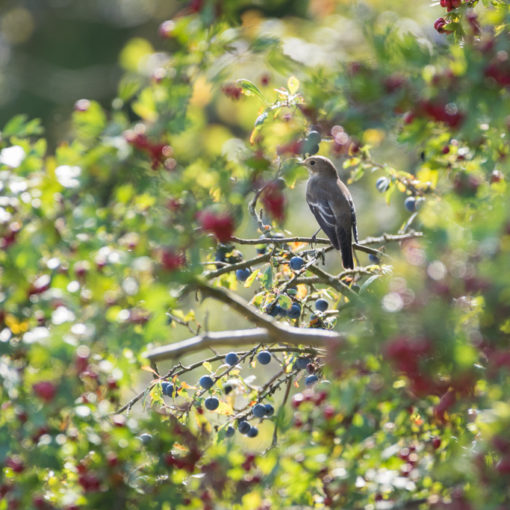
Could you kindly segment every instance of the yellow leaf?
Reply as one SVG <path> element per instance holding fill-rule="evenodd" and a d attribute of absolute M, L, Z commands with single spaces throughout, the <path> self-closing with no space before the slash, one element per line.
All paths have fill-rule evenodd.
<path fill-rule="evenodd" d="M 228 416 L 233 414 L 233 409 L 228 403 L 221 401 L 220 402 L 219 406 L 216 411 L 218 414 Z"/>
<path fill-rule="evenodd" d="M 299 88 L 300 84 L 300 83 L 298 79 L 294 76 L 291 76 L 288 80 L 287 87 L 291 95 L 297 94 L 296 93 Z"/>
<path fill-rule="evenodd" d="M 210 363 L 206 361 L 203 363 L 203 367 L 209 372 L 212 373 L 213 371 L 211 363 Z"/>
<path fill-rule="evenodd" d="M 298 284 L 297 287 L 298 293 L 297 291 L 296 298 L 299 302 L 300 301 L 304 299 L 307 295 L 308 291 L 306 285 L 302 284 Z"/>
<path fill-rule="evenodd" d="M 5 318 L 5 323 L 14 335 L 19 335 L 17 334 L 25 333 L 28 329 L 28 321 L 20 321 L 13 315 L 7 314 Z"/>
<path fill-rule="evenodd" d="M 406 190 L 407 189 L 405 185 L 399 181 L 397 181 L 397 187 L 400 192 L 405 192 Z"/>

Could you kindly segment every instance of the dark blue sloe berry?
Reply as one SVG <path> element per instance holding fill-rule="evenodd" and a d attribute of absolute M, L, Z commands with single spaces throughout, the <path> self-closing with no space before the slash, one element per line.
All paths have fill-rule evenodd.
<path fill-rule="evenodd" d="M 227 430 L 226 428 L 225 436 L 228 437 L 232 437 L 234 435 L 235 431 L 235 430 L 232 426 L 228 426 Z"/>
<path fill-rule="evenodd" d="M 296 319 L 300 317 L 301 311 L 301 306 L 297 303 L 293 303 L 287 314 L 289 318 Z"/>
<path fill-rule="evenodd" d="M 299 357 L 296 361 L 296 367 L 300 370 L 306 369 L 307 366 L 310 362 L 310 358 L 306 357 Z"/>
<path fill-rule="evenodd" d="M 209 376 L 207 375 L 205 375 L 201 377 L 199 381 L 199 385 L 203 388 L 207 390 L 211 388 L 212 387 L 214 383 L 213 379 Z"/>
<path fill-rule="evenodd" d="M 238 422 L 238 429 L 241 434 L 247 434 L 251 427 L 249 423 L 247 421 L 243 420 Z"/>
<path fill-rule="evenodd" d="M 258 434 L 258 428 L 254 426 L 250 426 L 250 428 L 247 433 L 247 436 L 251 438 L 256 437 Z"/>
<path fill-rule="evenodd" d="M 152 435 L 147 433 L 142 433 L 139 437 L 143 444 L 146 444 L 150 443 L 152 439 Z"/>
<path fill-rule="evenodd" d="M 318 144 L 321 140 L 321 135 L 318 131 L 314 130 L 313 130 L 309 132 L 307 136 L 308 140 L 313 144 Z"/>
<path fill-rule="evenodd" d="M 272 416 L 274 413 L 274 407 L 270 404 L 265 404 L 265 415 L 268 416 Z"/>
<path fill-rule="evenodd" d="M 305 381 L 305 385 L 309 386 L 312 385 L 318 381 L 318 377 L 315 375 L 309 375 L 311 376 L 306 377 Z"/>
<path fill-rule="evenodd" d="M 263 365 L 266 365 L 270 363 L 271 358 L 271 354 L 267 351 L 262 351 L 258 353 L 257 358 L 258 362 Z"/>
<path fill-rule="evenodd" d="M 239 360 L 239 359 L 238 355 L 234 352 L 231 352 L 227 354 L 225 358 L 225 361 L 228 365 L 233 366 L 237 364 Z"/>
<path fill-rule="evenodd" d="M 384 192 L 388 189 L 390 180 L 386 177 L 381 177 L 377 179 L 376 184 L 376 188 L 379 192 L 383 193 Z"/>
<path fill-rule="evenodd" d="M 238 281 L 243 282 L 247 280 L 251 273 L 250 269 L 246 268 L 244 269 L 240 269 L 236 270 L 236 277 Z"/>
<path fill-rule="evenodd" d="M 174 386 L 172 383 L 168 382 L 164 381 L 166 382 L 161 383 L 161 386 L 163 395 L 171 397 L 174 396 L 175 390 L 174 391 Z"/>
<path fill-rule="evenodd" d="M 260 404 L 256 404 L 252 409 L 252 412 L 255 417 L 261 418 L 265 416 L 266 412 L 265 405 L 258 403 Z"/>
<path fill-rule="evenodd" d="M 212 411 L 216 410 L 219 406 L 219 400 L 215 397 L 207 397 L 209 398 L 205 399 L 205 405 L 206 409 Z"/>
<path fill-rule="evenodd" d="M 380 262 L 379 257 L 373 254 L 369 254 L 369 261 L 373 263 L 374 264 L 379 264 Z"/>
<path fill-rule="evenodd" d="M 406 209 L 410 212 L 415 212 L 416 210 L 416 199 L 413 197 L 407 197 L 404 203 Z"/>
<path fill-rule="evenodd" d="M 291 258 L 289 263 L 291 268 L 294 270 L 299 270 L 303 267 L 305 262 L 304 262 L 303 258 L 302 258 L 298 256 L 295 256 Z"/>
<path fill-rule="evenodd" d="M 316 310 L 323 312 L 327 310 L 329 305 L 327 301 L 326 300 L 321 298 L 322 299 L 318 299 L 315 303 L 315 306 Z"/>

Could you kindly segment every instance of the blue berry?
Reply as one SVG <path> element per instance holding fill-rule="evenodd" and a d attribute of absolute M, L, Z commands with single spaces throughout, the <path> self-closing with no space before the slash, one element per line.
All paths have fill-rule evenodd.
<path fill-rule="evenodd" d="M 256 248 L 256 253 L 260 255 L 261 255 L 265 254 L 267 249 L 265 245 L 263 245 Z"/>
<path fill-rule="evenodd" d="M 173 383 L 164 381 L 166 382 L 162 382 L 161 385 L 163 395 L 171 397 L 174 396 L 174 392 L 175 392 Z"/>
<path fill-rule="evenodd" d="M 266 412 L 265 405 L 261 404 L 257 404 L 252 408 L 252 412 L 255 417 L 261 418 L 265 416 Z"/>
<path fill-rule="evenodd" d="M 316 310 L 323 312 L 327 310 L 329 305 L 327 301 L 324 299 L 319 299 L 315 302 L 315 306 Z"/>
<path fill-rule="evenodd" d="M 235 431 L 235 430 L 232 426 L 228 426 L 227 430 L 226 428 L 225 436 L 228 437 L 232 437 L 234 435 Z"/>
<path fill-rule="evenodd" d="M 270 404 L 265 404 L 265 415 L 268 416 L 272 416 L 274 413 L 274 407 Z"/>
<path fill-rule="evenodd" d="M 300 370 L 306 369 L 307 366 L 310 362 L 310 358 L 306 357 L 299 357 L 296 361 L 296 367 Z"/>
<path fill-rule="evenodd" d="M 374 264 L 379 264 L 380 262 L 380 258 L 373 254 L 369 254 L 369 261 L 373 263 Z"/>
<path fill-rule="evenodd" d="M 415 212 L 416 210 L 416 199 L 413 197 L 407 197 L 404 203 L 406 209 L 411 212 Z"/>
<path fill-rule="evenodd" d="M 219 400 L 215 397 L 207 397 L 209 398 L 205 399 L 205 405 L 206 409 L 212 411 L 216 410 L 219 406 Z"/>
<path fill-rule="evenodd" d="M 243 282 L 247 280 L 251 273 L 250 269 L 246 268 L 244 269 L 240 269 L 236 270 L 236 277 L 238 281 Z"/>
<path fill-rule="evenodd" d="M 247 434 L 251 427 L 249 423 L 247 421 L 243 420 L 238 422 L 238 429 L 241 434 Z"/>
<path fill-rule="evenodd" d="M 301 306 L 297 303 L 293 303 L 287 314 L 289 318 L 296 319 L 300 317 L 301 311 Z"/>
<path fill-rule="evenodd" d="M 212 387 L 214 383 L 213 379 L 209 376 L 207 375 L 205 375 L 201 377 L 199 381 L 199 385 L 203 388 L 207 390 L 211 388 Z"/>
<path fill-rule="evenodd" d="M 388 189 L 389 185 L 389 179 L 386 177 L 381 177 L 377 179 L 376 184 L 376 188 L 379 192 L 383 193 L 384 192 Z"/>
<path fill-rule="evenodd" d="M 254 426 L 250 426 L 250 428 L 247 433 L 247 436 L 251 438 L 256 437 L 258 434 L 258 428 Z"/>
<path fill-rule="evenodd" d="M 299 270 L 303 267 L 305 262 L 304 262 L 303 258 L 296 256 L 295 256 L 290 259 L 290 267 L 294 270 Z"/>
<path fill-rule="evenodd" d="M 309 386 L 312 385 L 318 381 L 318 377 L 315 375 L 309 375 L 311 376 L 306 377 L 305 381 L 305 385 Z"/>
<path fill-rule="evenodd" d="M 262 351 L 258 353 L 257 358 L 258 362 L 263 365 L 266 365 L 270 363 L 271 358 L 271 354 L 267 351 Z"/>
<path fill-rule="evenodd" d="M 146 444 L 150 443 L 152 439 L 152 435 L 147 433 L 142 433 L 139 437 L 139 438 L 142 442 L 142 443 L 146 445 Z"/>
<path fill-rule="evenodd" d="M 309 132 L 307 136 L 308 140 L 313 144 L 318 144 L 321 140 L 321 135 L 318 131 L 314 130 L 313 130 Z"/>
<path fill-rule="evenodd" d="M 231 352 L 227 354 L 225 358 L 225 361 L 228 365 L 233 366 L 237 364 L 239 360 L 239 359 L 238 355 L 234 352 Z"/>

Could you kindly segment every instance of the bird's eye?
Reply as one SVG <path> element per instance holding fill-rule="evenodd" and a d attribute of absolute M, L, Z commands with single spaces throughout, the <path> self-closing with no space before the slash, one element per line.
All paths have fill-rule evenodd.
<path fill-rule="evenodd" d="M 315 165 L 315 161 L 313 159 L 310 163 L 310 165 Z"/>

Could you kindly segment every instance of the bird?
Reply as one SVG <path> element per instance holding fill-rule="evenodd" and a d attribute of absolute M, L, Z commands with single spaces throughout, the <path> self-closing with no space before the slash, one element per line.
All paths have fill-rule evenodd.
<path fill-rule="evenodd" d="M 325 157 L 316 155 L 306 158 L 302 163 L 309 171 L 310 177 L 307 183 L 306 194 L 306 200 L 319 225 L 326 234 L 335 248 L 341 251 L 342 262 L 345 269 L 354 269 L 352 242 L 352 237 L 358 243 L 358 236 L 354 204 L 350 193 L 346 185 L 340 180 L 337 170 L 331 160 Z"/>

